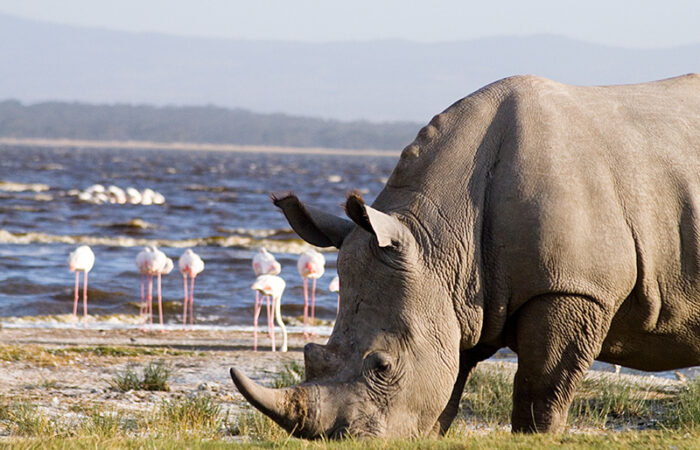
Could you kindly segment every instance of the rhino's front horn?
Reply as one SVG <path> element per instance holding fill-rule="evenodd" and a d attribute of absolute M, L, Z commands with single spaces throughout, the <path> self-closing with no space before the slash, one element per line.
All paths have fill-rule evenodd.
<path fill-rule="evenodd" d="M 230 375 L 238 390 L 251 404 L 273 420 L 286 430 L 296 436 L 308 439 L 318 437 L 320 433 L 316 417 L 317 400 L 314 391 L 312 387 L 301 387 L 274 389 L 267 388 L 259 385 L 235 368 L 230 368 Z"/>

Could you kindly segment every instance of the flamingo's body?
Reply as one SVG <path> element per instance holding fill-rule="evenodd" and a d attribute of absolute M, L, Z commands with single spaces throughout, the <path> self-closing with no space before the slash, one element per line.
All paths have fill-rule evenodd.
<path fill-rule="evenodd" d="M 94 265 L 95 260 L 95 256 L 90 247 L 86 245 L 82 245 L 69 254 L 68 262 L 69 270 L 75 272 L 75 290 L 74 297 L 73 320 L 77 322 L 77 310 L 79 295 L 79 272 L 84 272 L 83 295 L 84 325 L 87 329 L 87 297 L 88 273 Z"/>
<path fill-rule="evenodd" d="M 325 259 L 323 255 L 314 249 L 309 249 L 303 253 L 298 260 L 297 265 L 298 270 L 303 279 L 304 297 L 305 304 L 304 307 L 304 335 L 308 338 L 307 324 L 308 320 L 308 279 L 312 278 L 311 303 L 311 324 L 313 328 L 315 320 L 315 298 L 316 280 L 322 276 L 325 270 Z"/>
<path fill-rule="evenodd" d="M 160 316 L 161 330 L 163 325 L 162 310 L 162 302 L 160 276 L 166 265 L 167 258 L 165 254 L 154 246 L 146 247 L 136 255 L 136 264 L 141 276 L 141 295 L 140 316 L 146 321 L 152 323 L 152 286 L 153 276 L 157 276 L 158 280 L 158 285 L 157 283 Z M 144 296 L 144 278 L 146 279 L 147 287 L 147 292 Z"/>
<path fill-rule="evenodd" d="M 194 322 L 193 315 L 193 294 L 195 277 L 204 270 L 204 261 L 195 253 L 191 249 L 187 249 L 179 259 L 178 265 L 179 269 L 183 276 L 184 284 L 183 324 L 183 328 L 186 328 L 187 316 L 187 306 L 189 301 L 190 309 L 190 324 L 192 327 Z M 187 278 L 191 277 L 191 283 L 189 289 L 189 298 L 188 295 L 188 289 Z"/>
<path fill-rule="evenodd" d="M 339 292 L 340 288 L 339 283 L 339 277 L 336 275 L 331 281 L 329 285 L 329 291 L 332 292 L 337 293 L 337 310 L 336 315 L 338 314 L 339 310 L 339 303 L 340 299 Z"/>
<path fill-rule="evenodd" d="M 254 273 L 255 271 L 256 276 L 267 274 L 272 275 L 278 275 L 281 271 L 281 265 L 272 254 L 268 252 L 265 248 L 261 248 L 253 258 L 252 262 Z"/>
<path fill-rule="evenodd" d="M 255 290 L 263 295 L 272 297 L 272 301 L 275 318 L 282 331 L 283 339 L 283 343 L 280 351 L 287 352 L 287 331 L 281 316 L 281 298 L 286 284 L 282 278 L 276 275 L 263 274 L 257 277 L 251 288 Z M 272 352 L 276 351 L 275 345 L 274 324 L 271 335 L 271 340 Z"/>
<path fill-rule="evenodd" d="M 265 248 L 261 248 L 257 254 L 253 257 L 252 264 L 256 276 L 265 275 L 278 275 L 281 270 L 281 266 L 274 256 L 268 252 Z M 257 350 L 257 333 L 258 319 L 260 314 L 263 301 L 267 299 L 267 311 L 268 329 L 271 339 L 274 339 L 274 329 L 273 317 L 270 302 L 270 295 L 265 295 L 261 296 L 259 290 L 256 290 L 256 294 L 254 312 L 254 350 Z"/>

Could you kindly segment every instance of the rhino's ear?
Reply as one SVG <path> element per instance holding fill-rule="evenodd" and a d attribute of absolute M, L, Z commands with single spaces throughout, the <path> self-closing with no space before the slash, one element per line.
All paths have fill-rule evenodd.
<path fill-rule="evenodd" d="M 275 205 L 281 209 L 294 231 L 307 242 L 318 247 L 328 247 L 333 246 L 340 248 L 344 239 L 354 227 L 353 223 L 345 219 L 327 213 L 319 209 L 305 206 L 292 192 L 282 194 L 272 194 L 271 199 Z"/>
<path fill-rule="evenodd" d="M 402 242 L 406 237 L 409 232 L 407 227 L 403 224 L 395 217 L 377 210 L 365 204 L 360 194 L 356 192 L 352 192 L 348 196 L 345 206 L 346 214 L 359 226 L 376 236 L 379 247 L 387 247 Z"/>

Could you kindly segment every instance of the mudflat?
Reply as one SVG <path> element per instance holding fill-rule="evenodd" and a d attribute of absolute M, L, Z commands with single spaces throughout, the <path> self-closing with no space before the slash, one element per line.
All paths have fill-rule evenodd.
<path fill-rule="evenodd" d="M 289 352 L 270 352 L 270 342 L 267 334 L 259 335 L 258 352 L 252 351 L 252 334 L 238 331 L 171 331 L 167 332 L 130 330 L 36 329 L 6 329 L 0 329 L 0 396 L 12 402 L 25 402 L 38 406 L 46 416 L 69 416 L 82 409 L 98 408 L 102 410 L 152 410 L 163 402 L 203 394 L 209 395 L 226 410 L 235 412 L 247 404 L 232 384 L 229 374 L 229 367 L 239 368 L 261 383 L 270 383 L 279 372 L 294 361 L 303 364 L 303 346 L 307 342 L 301 334 L 289 334 Z M 123 392 L 114 387 L 115 377 L 130 370 L 139 374 L 149 363 L 161 363 L 170 370 L 169 391 L 152 391 L 134 390 Z M 327 337 L 316 337 L 313 342 L 324 342 Z"/>

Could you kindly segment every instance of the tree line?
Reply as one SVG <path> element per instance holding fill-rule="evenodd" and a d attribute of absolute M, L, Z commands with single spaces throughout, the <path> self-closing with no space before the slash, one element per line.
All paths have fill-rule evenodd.
<path fill-rule="evenodd" d="M 365 121 L 345 122 L 279 114 L 260 114 L 241 109 L 229 109 L 213 106 L 158 107 L 145 105 L 99 105 L 64 102 L 46 102 L 26 105 L 14 100 L 0 101 L 0 136 L 4 137 L 85 139 L 96 140 L 139 140 L 165 142 L 195 142 L 200 143 L 360 149 L 399 150 L 412 141 L 421 125 L 415 123 L 405 122 L 374 123 Z"/>

